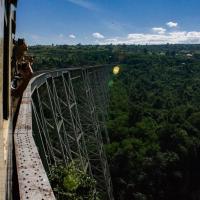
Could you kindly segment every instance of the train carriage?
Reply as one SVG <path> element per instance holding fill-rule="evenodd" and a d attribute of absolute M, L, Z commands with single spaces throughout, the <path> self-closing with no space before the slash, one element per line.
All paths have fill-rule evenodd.
<path fill-rule="evenodd" d="M 0 200 L 7 199 L 12 199 L 12 191 L 13 185 L 12 187 L 13 171 L 13 148 L 12 121 L 13 115 L 11 107 L 11 98 L 10 92 L 11 76 L 12 72 L 11 65 L 12 54 L 13 40 L 15 32 L 15 25 L 16 13 L 15 9 L 17 2 L 16 0 L 0 0 L 0 77 L 0 120 Z"/>

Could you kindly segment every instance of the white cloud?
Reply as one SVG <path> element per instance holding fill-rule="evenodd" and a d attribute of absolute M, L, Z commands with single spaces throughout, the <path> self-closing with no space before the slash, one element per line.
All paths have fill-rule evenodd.
<path fill-rule="evenodd" d="M 63 33 L 59 34 L 59 38 L 63 38 L 65 36 L 62 34 Z"/>
<path fill-rule="evenodd" d="M 199 43 L 200 45 L 200 32 L 194 32 L 196 31 L 190 32 L 183 31 L 179 32 L 173 32 L 162 34 L 152 34 L 134 33 L 128 34 L 127 37 L 117 37 L 106 39 L 102 42 L 100 44 L 143 44 L 141 45 L 150 44 L 164 44 L 168 43 L 173 44 L 195 44 Z"/>
<path fill-rule="evenodd" d="M 166 23 L 167 26 L 171 28 L 177 27 L 178 25 L 178 23 L 176 22 L 169 21 L 171 22 Z"/>
<path fill-rule="evenodd" d="M 156 33 L 160 34 L 164 34 L 166 31 L 167 30 L 161 27 L 155 27 L 151 29 Z"/>
<path fill-rule="evenodd" d="M 91 3 L 85 0 L 66 0 L 69 2 L 84 8 L 91 10 L 97 10 L 97 9 L 94 4 Z"/>
<path fill-rule="evenodd" d="M 73 34 L 71 34 L 70 33 L 69 38 L 74 39 L 77 37 Z"/>
<path fill-rule="evenodd" d="M 95 32 L 97 33 L 93 33 L 92 36 L 97 39 L 104 39 L 105 38 L 104 35 L 100 34 L 102 33 Z"/>

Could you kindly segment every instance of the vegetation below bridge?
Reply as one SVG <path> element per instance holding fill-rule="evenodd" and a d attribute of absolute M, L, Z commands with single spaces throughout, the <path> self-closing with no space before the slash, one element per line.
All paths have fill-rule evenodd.
<path fill-rule="evenodd" d="M 200 188 L 199 184 L 200 174 L 200 73 L 200 45 L 173 45 L 151 46 L 114 46 L 110 45 L 106 46 L 86 46 L 79 45 L 75 46 L 36 46 L 30 48 L 30 52 L 36 56 L 35 69 L 40 70 L 52 68 L 117 63 L 121 63 L 121 71 L 119 75 L 112 77 L 110 84 L 110 103 L 108 127 L 111 141 L 111 144 L 106 146 L 107 154 L 109 160 L 114 188 L 114 195 L 117 200 L 175 200 L 179 199 L 184 200 L 194 200 L 199 198 Z"/>

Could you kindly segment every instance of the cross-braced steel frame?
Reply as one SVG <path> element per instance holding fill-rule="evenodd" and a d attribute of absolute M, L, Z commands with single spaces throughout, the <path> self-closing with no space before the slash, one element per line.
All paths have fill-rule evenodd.
<path fill-rule="evenodd" d="M 32 134 L 45 170 L 48 174 L 52 174 L 52 167 L 62 164 L 67 165 L 72 161 L 78 161 L 81 169 L 83 170 L 97 181 L 96 191 L 94 191 L 94 196 L 97 191 L 101 199 L 113 200 L 112 184 L 105 152 L 104 147 L 104 142 L 109 143 L 109 139 L 106 127 L 107 114 L 108 96 L 107 86 L 109 71 L 109 67 L 102 67 L 75 68 L 59 70 L 43 74 L 35 78 L 30 84 L 30 100 L 32 108 L 31 112 L 32 122 Z M 17 141 L 22 141 L 18 138 L 22 135 L 16 134 L 16 147 L 18 147 Z"/>

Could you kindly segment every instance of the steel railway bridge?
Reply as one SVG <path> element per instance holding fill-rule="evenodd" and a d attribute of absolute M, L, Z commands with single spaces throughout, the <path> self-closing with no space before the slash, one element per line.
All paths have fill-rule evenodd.
<path fill-rule="evenodd" d="M 61 163 L 68 165 L 72 160 L 76 159 L 80 161 L 81 169 L 97 181 L 97 190 L 102 196 L 102 200 L 113 200 L 112 185 L 108 165 L 104 148 L 104 144 L 109 142 L 106 126 L 108 99 L 108 87 L 107 89 L 110 66 L 96 66 L 98 67 L 76 68 L 71 68 L 51 71 L 37 75 L 30 82 L 23 95 L 20 106 L 18 117 L 14 134 L 14 141 L 16 160 L 16 166 L 18 179 L 20 199 L 24 200 L 28 199 L 37 200 L 52 200 L 56 198 L 51 187 L 48 177 L 51 172 L 52 166 L 57 166 Z"/>
<path fill-rule="evenodd" d="M 16 12 L 17 0 L 0 0 L 0 105 L 0 200 L 10 200 L 14 199 L 29 200 L 46 200 L 59 199 L 54 193 L 48 177 L 52 174 L 52 167 L 56 167 L 61 164 L 66 166 L 74 160 L 79 162 L 79 169 L 95 179 L 97 183 L 96 190 L 101 196 L 101 200 L 113 200 L 112 185 L 108 165 L 104 148 L 104 144 L 109 143 L 109 139 L 106 127 L 108 100 L 108 83 L 110 66 L 103 66 L 79 68 L 69 68 L 45 72 L 37 74 L 29 83 L 24 93 L 19 107 L 19 98 L 16 99 L 11 97 L 11 81 L 13 78 L 13 69 L 12 65 L 13 57 L 13 43 L 16 27 Z"/>

